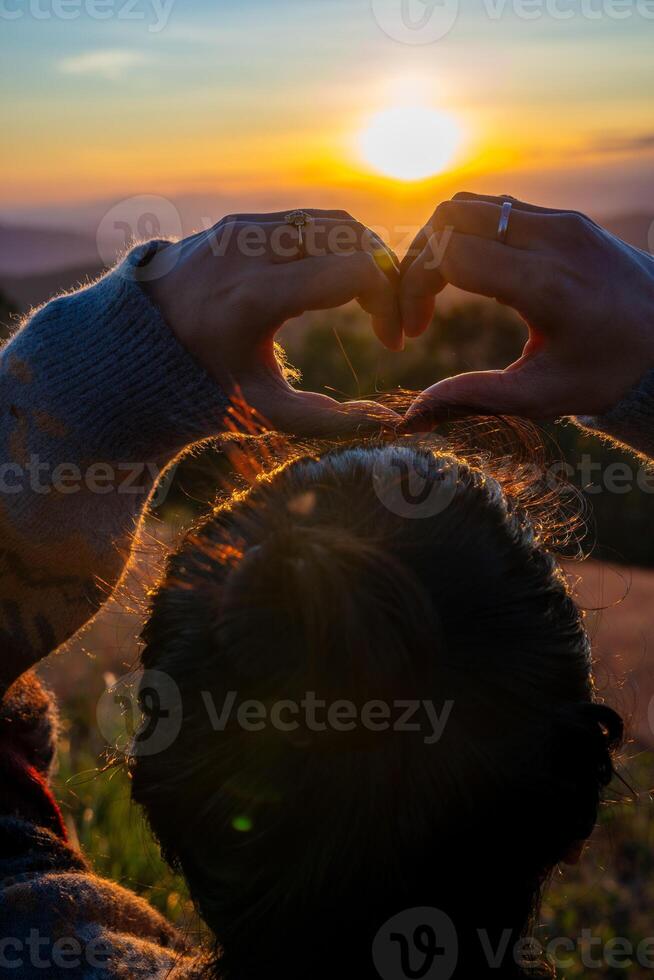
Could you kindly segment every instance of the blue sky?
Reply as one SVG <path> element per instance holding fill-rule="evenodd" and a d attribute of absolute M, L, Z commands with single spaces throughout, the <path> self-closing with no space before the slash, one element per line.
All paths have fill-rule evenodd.
<path fill-rule="evenodd" d="M 414 86 L 415 100 L 457 115 L 468 137 L 448 177 L 518 173 L 539 175 L 587 166 L 600 176 L 622 166 L 646 174 L 652 162 L 645 145 L 654 128 L 651 106 L 654 83 L 654 0 L 460 0 L 452 28 L 430 44 L 417 44 L 389 35 L 403 1 L 415 23 L 423 15 L 444 17 L 455 0 L 364 0 L 172 0 L 137 0 L 0 0 L 0 38 L 3 94 L 0 121 L 11 150 L 1 161 L 0 207 L 38 201 L 61 202 L 148 191 L 186 193 L 327 183 L 346 188 L 365 180 L 368 172 L 353 148 L 366 117 L 392 103 L 399 87 Z M 553 5 L 566 16 L 562 20 L 552 15 Z M 104 20 L 93 19 L 92 12 L 112 15 Z"/>

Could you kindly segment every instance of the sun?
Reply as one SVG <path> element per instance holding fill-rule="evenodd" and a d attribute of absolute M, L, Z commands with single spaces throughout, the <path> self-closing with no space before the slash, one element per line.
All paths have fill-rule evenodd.
<path fill-rule="evenodd" d="M 407 181 L 419 180 L 441 173 L 448 168 L 461 144 L 462 136 L 461 129 L 457 121 L 445 112 L 425 106 L 406 106 L 402 105 L 380 111 L 370 118 L 358 139 L 360 153 L 369 165 L 384 175 Z"/>

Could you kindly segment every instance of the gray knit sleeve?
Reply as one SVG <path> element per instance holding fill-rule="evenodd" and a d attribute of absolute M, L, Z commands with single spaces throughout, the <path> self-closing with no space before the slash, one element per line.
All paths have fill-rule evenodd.
<path fill-rule="evenodd" d="M 0 667 L 0 688 L 76 632 L 109 596 L 131 553 L 134 535 L 159 475 L 186 446 L 221 432 L 228 397 L 176 339 L 139 284 L 140 271 L 153 243 L 134 250 L 121 265 L 92 286 L 58 298 L 33 314 L 0 353 Z"/>
<path fill-rule="evenodd" d="M 572 420 L 583 429 L 609 437 L 613 441 L 626 446 L 654 460 L 654 370 L 650 370 L 638 384 L 610 411 L 600 416 L 578 416 Z"/>

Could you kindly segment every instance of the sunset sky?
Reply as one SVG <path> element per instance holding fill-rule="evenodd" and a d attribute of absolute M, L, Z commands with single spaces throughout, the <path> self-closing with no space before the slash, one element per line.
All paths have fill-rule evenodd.
<path fill-rule="evenodd" d="M 88 8 L 75 20 L 52 17 L 52 0 L 0 0 L 3 99 L 0 108 L 4 152 L 0 157 L 0 217 L 30 208 L 115 199 L 134 194 L 213 195 L 236 206 L 276 204 L 283 198 L 301 203 L 339 203 L 393 221 L 397 213 L 423 210 L 427 202 L 461 188 L 515 192 L 568 206 L 577 193 L 583 206 L 601 212 L 638 208 L 638 201 L 654 190 L 654 121 L 651 102 L 654 89 L 654 2 L 620 0 L 621 20 L 611 15 L 608 0 L 558 0 L 558 8 L 575 14 L 559 20 L 531 0 L 531 20 L 518 15 L 511 0 L 461 0 L 457 18 L 445 36 L 421 46 L 391 37 L 385 30 L 402 0 L 178 0 L 167 14 L 149 0 L 137 0 L 128 20 L 124 0 L 96 0 L 99 9 L 118 11 L 106 21 L 90 18 Z M 395 106 L 430 107 L 453 119 L 461 136 L 445 171 L 428 180 L 407 182 L 379 174 L 362 154 L 359 137 L 373 115 Z M 416 17 L 430 13 L 423 0 L 412 0 Z M 74 13 L 89 0 L 63 0 Z"/>

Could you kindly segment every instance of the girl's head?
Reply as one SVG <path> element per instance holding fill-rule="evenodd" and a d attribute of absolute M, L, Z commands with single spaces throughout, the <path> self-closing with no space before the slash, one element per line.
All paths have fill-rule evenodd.
<path fill-rule="evenodd" d="M 184 714 L 180 734 L 169 749 L 133 760 L 133 787 L 169 860 L 183 872 L 200 911 L 222 949 L 218 970 L 227 977 L 377 976 L 370 951 L 376 934 L 389 918 L 404 909 L 433 906 L 451 918 L 458 933 L 460 976 L 483 975 L 486 959 L 511 932 L 501 976 L 515 974 L 512 945 L 529 930 L 542 885 L 555 865 L 577 852 L 595 825 L 600 797 L 612 773 L 611 750 L 621 735 L 620 718 L 593 699 L 588 637 L 562 574 L 546 548 L 545 524 L 530 518 L 513 491 L 464 461 L 406 444 L 343 449 L 289 463 L 220 509 L 184 540 L 156 594 L 145 634 L 144 666 L 169 674 L 179 689 Z"/>

